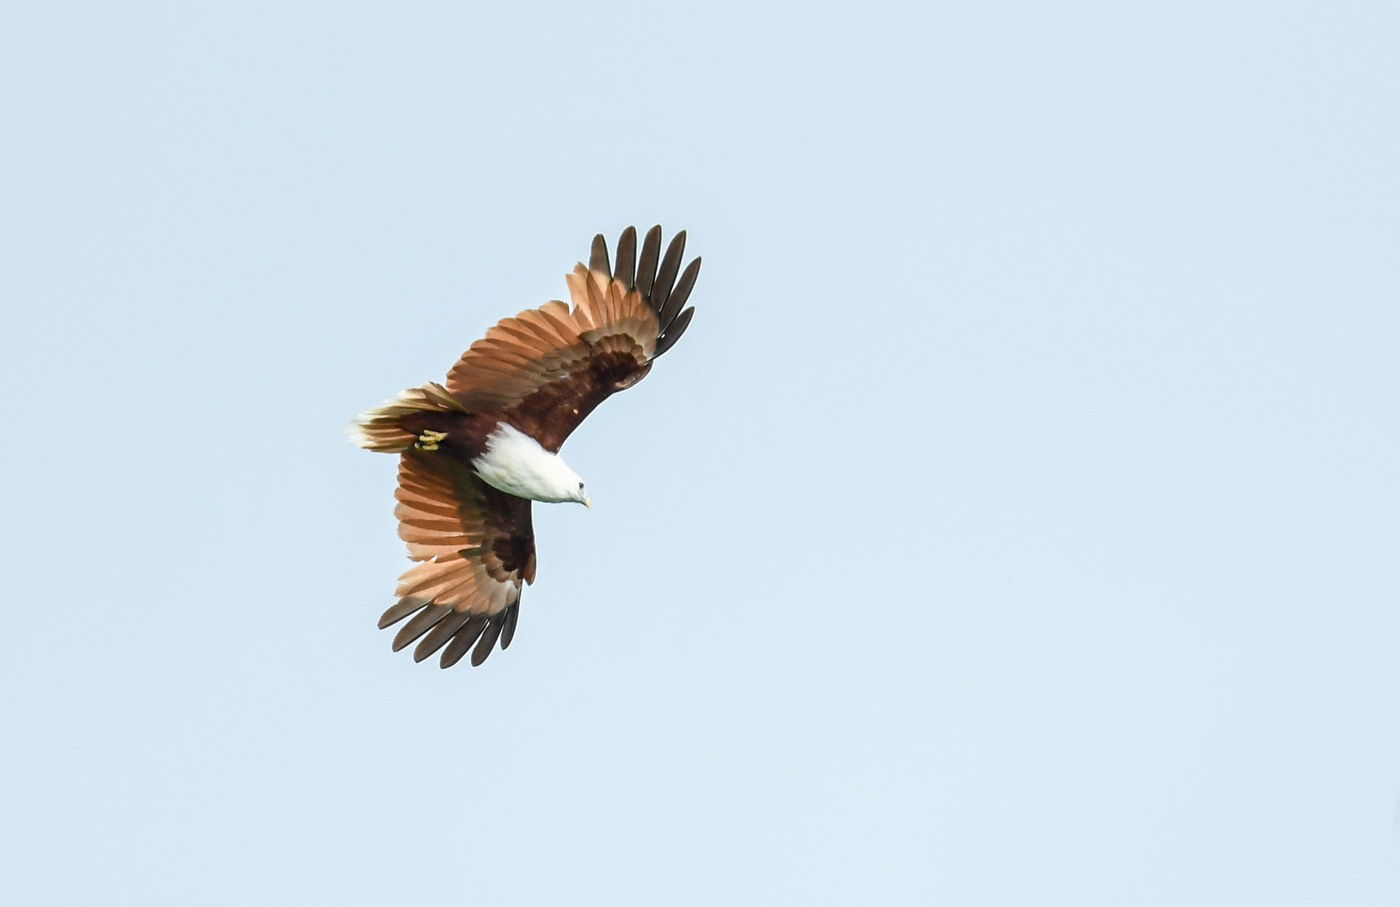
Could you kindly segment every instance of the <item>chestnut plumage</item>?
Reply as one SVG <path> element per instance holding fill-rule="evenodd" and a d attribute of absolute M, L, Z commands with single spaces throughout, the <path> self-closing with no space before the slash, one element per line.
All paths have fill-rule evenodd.
<path fill-rule="evenodd" d="M 381 629 L 408 619 L 392 640 L 395 652 L 417 642 L 412 655 L 419 662 L 439 651 L 444 669 L 460 661 L 470 649 L 472 665 L 480 665 L 497 645 L 509 647 L 516 628 L 523 585 L 533 582 L 536 564 L 530 501 L 589 501 L 583 481 L 557 455 L 566 438 L 603 400 L 645 378 L 656 358 L 671 348 L 688 326 L 695 309 L 685 307 L 701 267 L 697 257 L 682 271 L 686 234 L 681 230 L 662 254 L 660 226 L 648 230 L 638 257 L 636 229 L 628 226 L 619 239 L 615 274 L 601 233 L 593 239 L 587 268 L 580 263 L 566 278 L 572 306 L 557 300 L 500 321 L 462 355 L 442 383 L 404 390 L 398 398 L 363 414 L 351 430 L 363 448 L 400 455 L 396 513 L 409 556 L 416 563 L 399 578 L 396 601 L 379 619 Z"/>

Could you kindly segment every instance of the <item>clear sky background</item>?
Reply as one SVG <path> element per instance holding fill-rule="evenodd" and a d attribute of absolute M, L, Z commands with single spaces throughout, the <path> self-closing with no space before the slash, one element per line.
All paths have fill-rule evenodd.
<path fill-rule="evenodd" d="M 0 267 L 6 606 L 0 849 L 7 900 L 17 904 L 536 903 L 1400 904 L 1400 105 L 1399 15 L 1387 3 L 1097 3 L 897 5 L 15 4 L 0 19 Z M 392 516 L 395 461 L 351 447 L 342 426 L 403 387 L 441 379 L 459 353 L 498 318 L 557 297 L 593 234 L 660 222 L 704 258 L 691 331 L 640 386 L 605 403 L 564 448 L 596 505 L 536 507 L 540 562 L 513 647 L 478 669 L 415 665 L 374 625 L 407 561 Z"/>

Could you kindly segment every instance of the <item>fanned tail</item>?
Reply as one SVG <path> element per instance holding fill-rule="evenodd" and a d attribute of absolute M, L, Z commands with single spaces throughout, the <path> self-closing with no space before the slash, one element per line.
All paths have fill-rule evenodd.
<path fill-rule="evenodd" d="M 405 389 L 396 398 L 363 413 L 347 429 L 352 441 L 362 448 L 376 452 L 399 453 L 412 448 L 418 435 L 403 428 L 400 423 L 403 417 L 424 411 L 447 412 L 462 412 L 463 408 L 460 402 L 440 384 L 430 383 L 421 387 Z"/>

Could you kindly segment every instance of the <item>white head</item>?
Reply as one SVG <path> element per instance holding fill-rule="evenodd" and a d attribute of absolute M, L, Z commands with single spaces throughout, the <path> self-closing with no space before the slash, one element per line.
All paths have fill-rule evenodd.
<path fill-rule="evenodd" d="M 558 470 L 554 477 L 555 481 L 554 492 L 559 496 L 549 499 L 553 502 L 566 502 L 571 501 L 583 504 L 591 509 L 591 502 L 587 494 L 585 484 L 581 477 L 570 468 L 560 456 L 554 455 L 554 462 Z"/>
<path fill-rule="evenodd" d="M 534 438 L 503 422 L 487 439 L 486 451 L 472 461 L 472 466 L 483 480 L 501 491 L 531 500 L 553 503 L 575 501 L 591 507 L 584 482 L 559 456 L 544 449 Z"/>

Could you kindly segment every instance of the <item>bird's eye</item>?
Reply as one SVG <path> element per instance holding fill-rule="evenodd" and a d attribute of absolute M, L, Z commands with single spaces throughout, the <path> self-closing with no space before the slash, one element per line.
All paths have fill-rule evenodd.
<path fill-rule="evenodd" d="M 584 487 L 584 482 L 580 481 L 578 486 L 579 490 L 583 490 L 585 486 Z"/>

